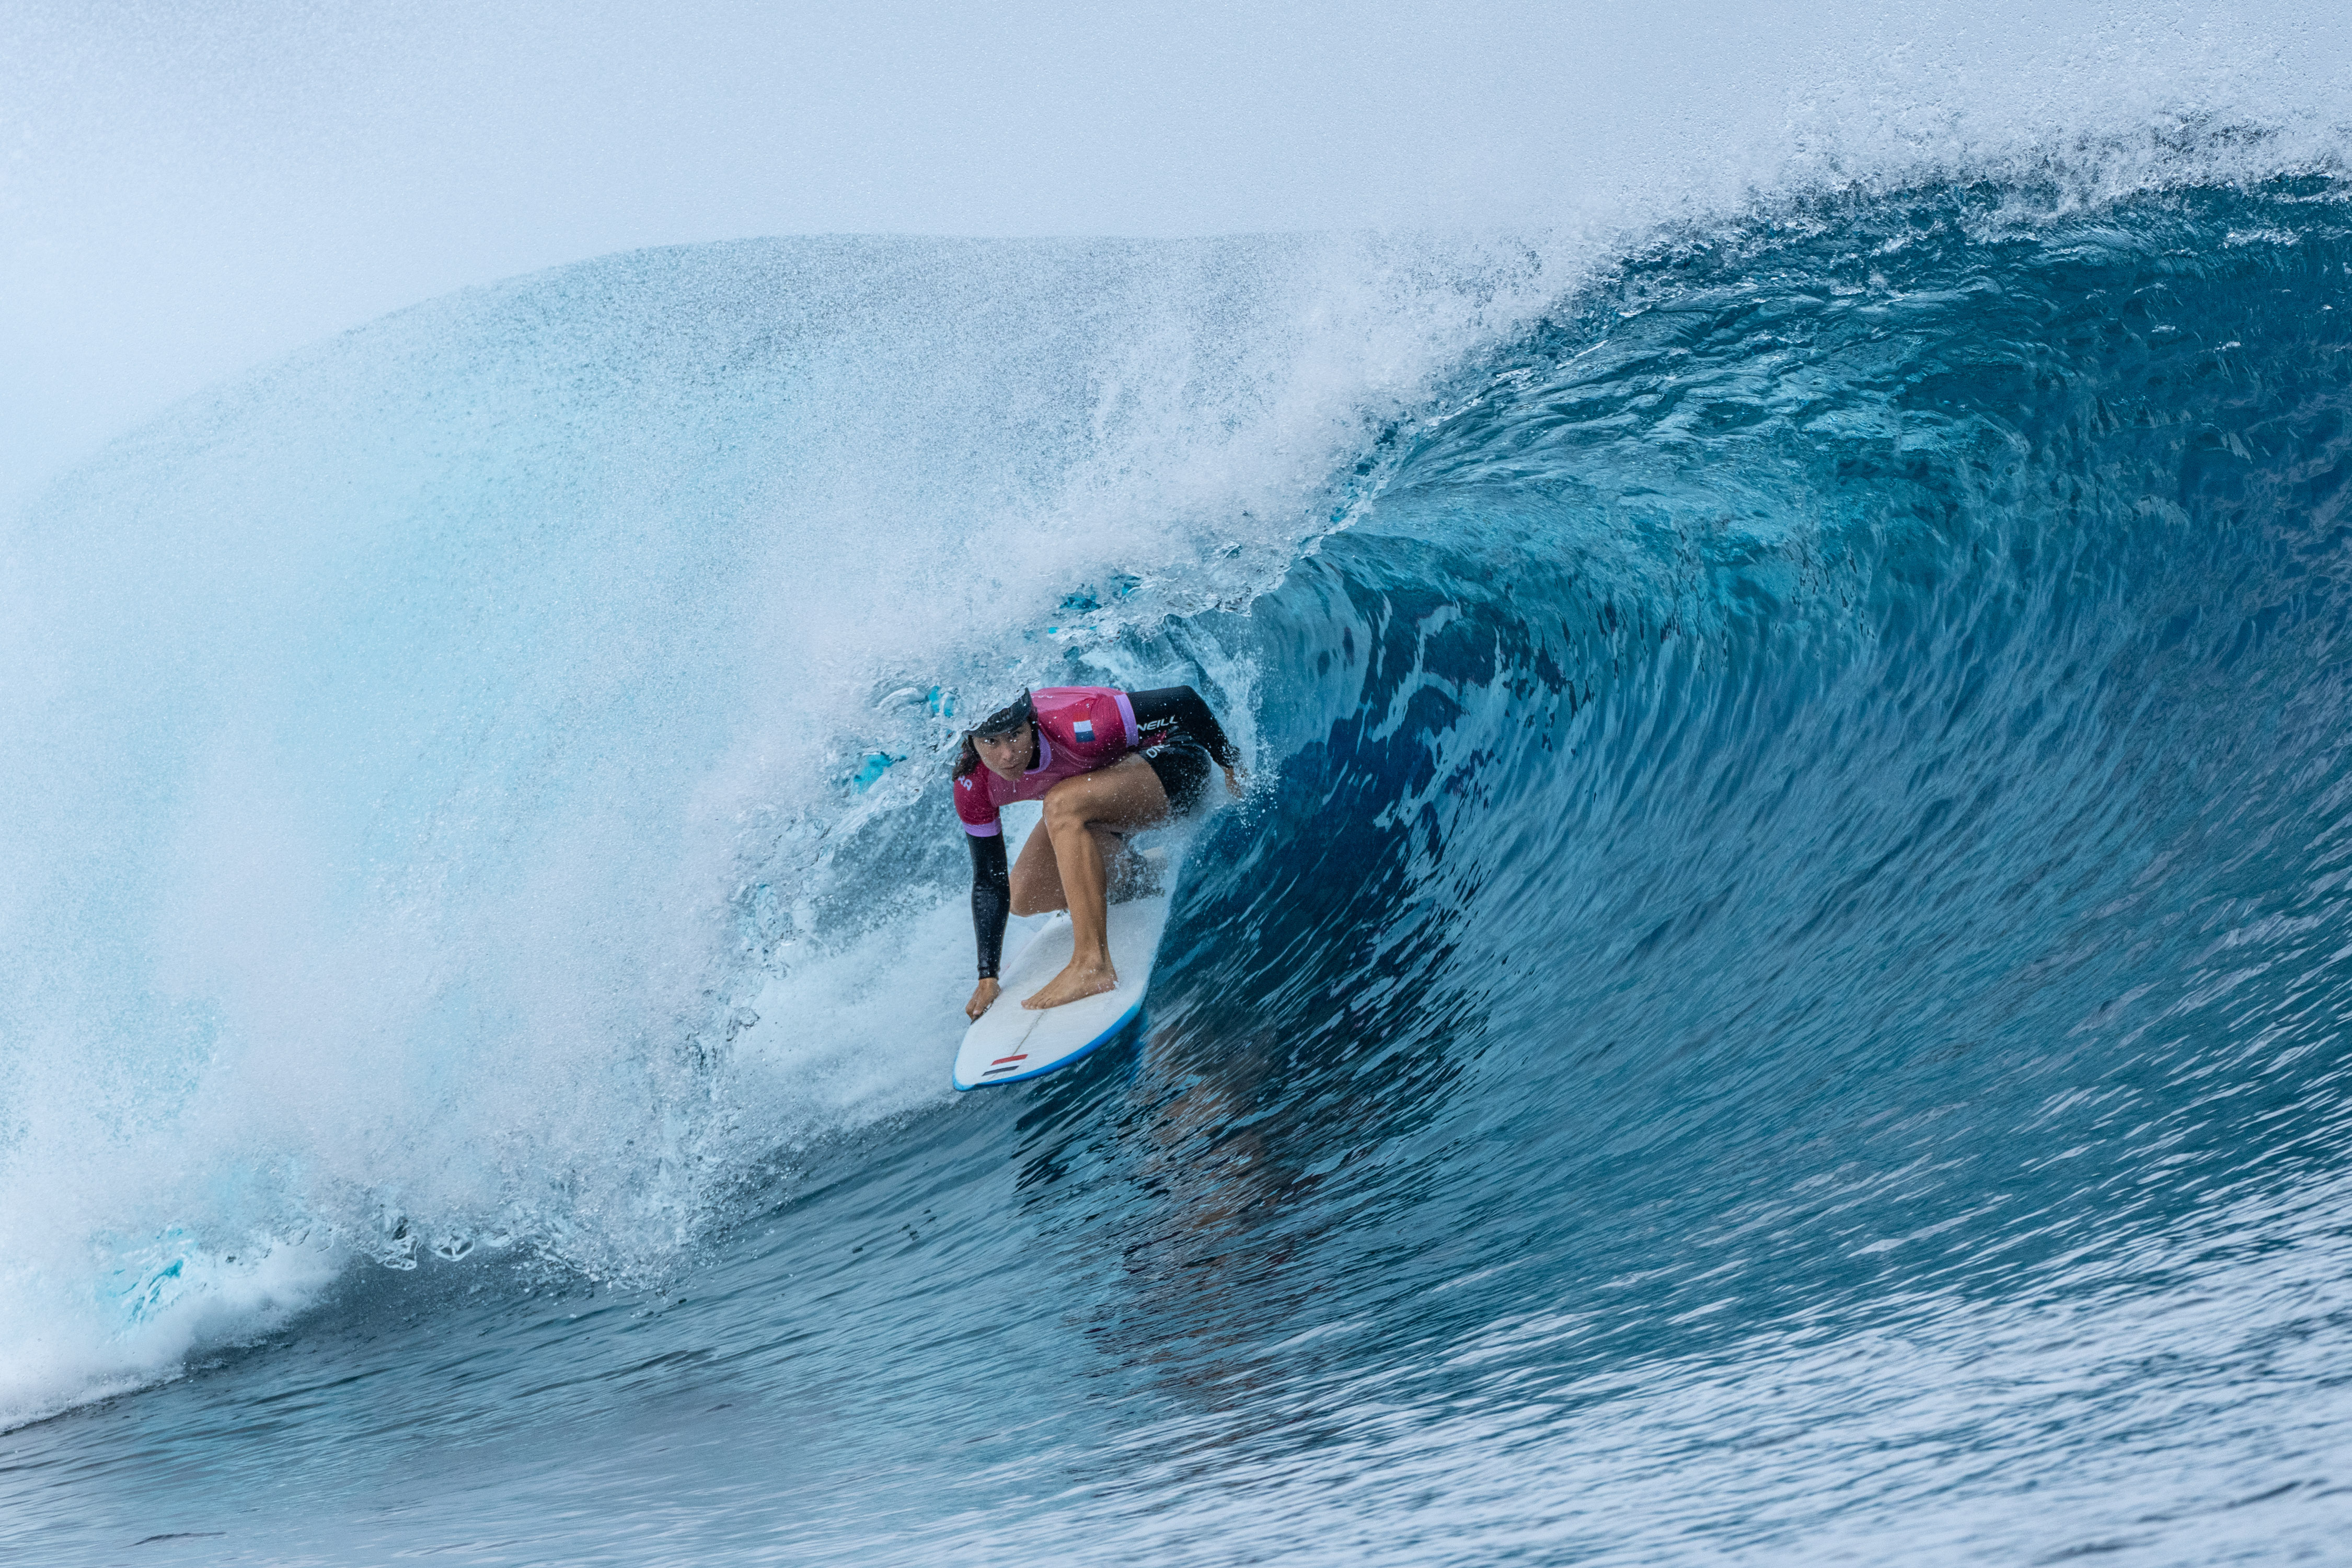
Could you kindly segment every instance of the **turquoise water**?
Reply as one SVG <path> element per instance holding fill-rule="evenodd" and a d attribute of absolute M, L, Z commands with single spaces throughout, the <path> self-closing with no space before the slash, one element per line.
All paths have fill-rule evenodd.
<path fill-rule="evenodd" d="M 2346 1018 L 2352 1016 L 2352 230 L 2337 184 L 2288 179 L 2081 201 L 2003 184 L 1825 197 L 1532 272 L 1507 258 L 1354 289 L 1360 257 L 1294 242 L 1160 247 L 784 241 L 622 257 L 422 307 L 180 411 L 58 489 L 12 536 L 6 733 L 26 785 L 9 835 L 5 1326 L 23 1346 L 0 1453 L 0 1546 L 41 1563 L 1512 1562 L 2329 1561 L 2352 1531 L 2343 1356 L 2352 1339 Z M 970 950 L 942 765 L 954 706 L 1048 674 L 1202 688 L 1253 754 L 1253 792 L 1193 835 L 1143 1028 L 1073 1071 L 1000 1093 L 946 1090 Z"/>

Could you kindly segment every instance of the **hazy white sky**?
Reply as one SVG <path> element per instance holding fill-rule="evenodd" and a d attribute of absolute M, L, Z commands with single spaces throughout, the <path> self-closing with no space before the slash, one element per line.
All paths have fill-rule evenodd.
<path fill-rule="evenodd" d="M 2352 8 L 2270 0 L 2142 5 L 1839 0 L 1391 4 L 1372 0 L 1151 6 L 1033 0 L 985 5 L 551 4 L 435 0 L 223 0 L 217 4 L 0 0 L 0 506 L 177 396 L 311 339 L 451 289 L 629 247 L 792 232 L 1165 235 L 1363 226 L 1538 225 L 1685 195 L 1715 200 L 1774 170 L 1794 144 L 1832 132 L 1860 146 L 2000 135 L 2218 99 L 2282 116 L 2334 114 L 2352 77 Z"/>

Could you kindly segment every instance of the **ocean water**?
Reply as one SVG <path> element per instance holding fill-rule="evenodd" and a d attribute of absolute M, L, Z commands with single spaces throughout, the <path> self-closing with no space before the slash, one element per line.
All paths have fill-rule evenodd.
<path fill-rule="evenodd" d="M 2347 1561 L 2352 1530 L 2352 208 L 2331 175 L 2239 170 L 2083 185 L 2023 171 L 1771 199 L 1731 216 L 1574 241 L 749 242 L 618 256 L 418 306 L 186 405 L 63 482 L 10 526 L 0 564 L 0 748 L 9 757 L 0 894 L 0 1556 L 39 1563 L 1925 1563 Z M 947 1087 L 971 958 L 945 766 L 961 713 L 1046 679 L 1200 686 L 1250 752 L 1249 793 L 1181 837 L 1175 912 L 1141 1026 L 1076 1069 L 1000 1093 Z"/>

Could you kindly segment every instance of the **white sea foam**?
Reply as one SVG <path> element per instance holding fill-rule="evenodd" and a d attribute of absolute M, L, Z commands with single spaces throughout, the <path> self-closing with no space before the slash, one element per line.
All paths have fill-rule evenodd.
<path fill-rule="evenodd" d="M 107 1234 L 60 1238 L 43 1250 L 50 1266 L 0 1268 L 0 1337 L 10 1352 L 0 1363 L 0 1429 L 44 1416 L 65 1405 L 121 1393 L 174 1374 L 192 1354 L 247 1341 L 270 1331 L 316 1299 L 337 1273 L 339 1262 L 326 1247 L 310 1248 L 262 1235 L 247 1238 L 244 1251 L 205 1246 L 179 1227 L 165 1227 L 133 1241 Z"/>
<path fill-rule="evenodd" d="M 340 1261 L 505 1242 L 600 1275 L 659 1266 L 700 1228 L 733 1161 L 934 1098 L 957 1032 L 971 959 L 940 785 L 948 702 L 1055 678 L 1107 623 L 1196 606 L 1264 584 L 1331 518 L 1332 474 L 1468 346 L 1520 321 L 1550 286 L 1526 258 L 1465 265 L 1389 242 L 1273 241 L 1161 246 L 805 240 L 625 256 L 405 311 L 176 411 L 60 488 L 9 539 L 0 741 L 14 759 L 0 933 L 16 961 L 0 1011 L 8 1124 L 0 1155 L 0 1321 L 29 1335 L 4 1395 L 15 1418 L 167 1370 L 194 1347 L 298 1307 Z M 152 1303 L 92 1282 L 142 1272 L 160 1247 L 178 1261 Z"/>

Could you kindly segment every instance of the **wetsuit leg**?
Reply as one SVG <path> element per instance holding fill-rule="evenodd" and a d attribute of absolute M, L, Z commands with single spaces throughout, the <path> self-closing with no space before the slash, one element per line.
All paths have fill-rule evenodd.
<path fill-rule="evenodd" d="M 1170 730 L 1202 745 L 1221 767 L 1239 766 L 1240 754 L 1204 700 L 1189 686 L 1131 692 L 1128 695 L 1139 730 Z"/>
<path fill-rule="evenodd" d="M 1187 738 L 1181 738 L 1143 752 L 1143 758 L 1157 775 L 1169 800 L 1171 816 L 1183 817 L 1197 809 L 1204 798 L 1213 763 L 1207 750 Z"/>

